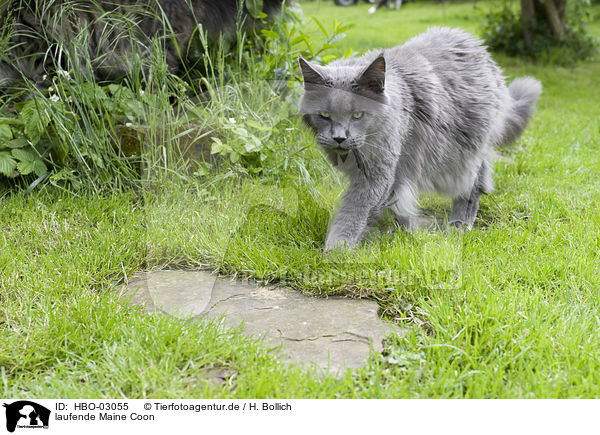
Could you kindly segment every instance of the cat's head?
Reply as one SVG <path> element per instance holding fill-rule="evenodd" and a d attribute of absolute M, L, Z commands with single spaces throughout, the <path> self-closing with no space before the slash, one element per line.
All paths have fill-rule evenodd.
<path fill-rule="evenodd" d="M 304 79 L 305 92 L 302 98 L 300 109 L 306 123 L 315 131 L 319 144 L 325 148 L 337 151 L 344 151 L 359 148 L 368 142 L 368 138 L 380 131 L 382 115 L 386 109 L 385 79 L 386 63 L 383 55 L 379 55 L 369 65 L 348 63 L 340 65 L 321 66 L 308 62 L 299 55 L 299 61 Z"/>

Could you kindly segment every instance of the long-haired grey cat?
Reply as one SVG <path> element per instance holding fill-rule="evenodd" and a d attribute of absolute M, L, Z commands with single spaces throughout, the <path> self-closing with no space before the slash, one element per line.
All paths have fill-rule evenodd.
<path fill-rule="evenodd" d="M 494 146 L 508 144 L 518 137 L 535 111 L 535 106 L 542 89 L 540 82 L 530 77 L 516 79 L 507 87 L 501 71 L 478 39 L 458 29 L 433 28 L 402 45 L 381 51 L 371 51 L 358 58 L 338 60 L 324 67 L 313 64 L 299 57 L 305 88 L 300 110 L 316 134 L 317 140 L 333 163 L 349 177 L 350 185 L 328 231 L 325 248 L 329 250 L 339 247 L 354 248 L 369 225 L 388 207 L 392 210 L 400 226 L 409 231 L 415 227 L 419 191 L 433 190 L 453 197 L 450 226 L 471 230 L 477 214 L 481 194 L 491 192 L 493 187 L 490 163 Z"/>

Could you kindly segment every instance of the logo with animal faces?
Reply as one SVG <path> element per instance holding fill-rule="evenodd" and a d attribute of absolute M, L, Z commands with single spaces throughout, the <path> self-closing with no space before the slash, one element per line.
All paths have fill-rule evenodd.
<path fill-rule="evenodd" d="M 21 400 L 8 404 L 4 404 L 6 416 L 6 429 L 11 433 L 15 431 L 15 429 L 48 429 L 50 416 L 51 411 L 45 407 L 34 402 L 25 400 Z"/>

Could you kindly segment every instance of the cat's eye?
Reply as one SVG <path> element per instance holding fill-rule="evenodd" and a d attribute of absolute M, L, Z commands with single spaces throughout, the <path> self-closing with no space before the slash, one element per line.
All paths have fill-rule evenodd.
<path fill-rule="evenodd" d="M 352 116 L 354 119 L 358 119 L 362 118 L 363 114 L 363 112 L 354 112 L 352 115 Z"/>
<path fill-rule="evenodd" d="M 319 114 L 322 118 L 329 119 L 330 117 L 330 116 L 329 112 L 327 112 L 321 111 L 323 112 L 319 112 Z"/>

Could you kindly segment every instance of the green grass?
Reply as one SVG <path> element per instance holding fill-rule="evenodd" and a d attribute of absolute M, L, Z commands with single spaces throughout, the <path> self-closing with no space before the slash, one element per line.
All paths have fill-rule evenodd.
<path fill-rule="evenodd" d="M 0 394 L 6 397 L 393 397 L 515 398 L 598 397 L 600 388 L 599 254 L 600 250 L 600 115 L 599 62 L 585 62 L 570 68 L 534 64 L 495 55 L 509 77 L 532 75 L 543 81 L 544 90 L 535 119 L 517 144 L 495 166 L 496 192 L 483 198 L 477 229 L 461 237 L 446 232 L 384 235 L 376 231 L 356 252 L 324 257 L 322 247 L 328 220 L 343 189 L 343 181 L 325 166 L 322 156 L 310 150 L 301 154 L 307 171 L 271 179 L 230 173 L 207 182 L 165 184 L 160 193 L 71 194 L 50 188 L 30 194 L 12 193 L 0 201 Z M 147 315 L 120 302 L 110 290 L 114 282 L 125 280 L 137 270 L 163 267 L 215 268 L 224 273 L 289 285 L 312 294 L 335 293 L 376 298 L 385 317 L 409 330 L 405 337 L 391 339 L 386 356 L 374 355 L 364 367 L 336 378 L 281 365 L 263 346 L 234 331 L 224 331 L 217 323 L 196 323 L 160 315 Z M 322 2 L 303 4 L 306 17 L 314 13 L 326 24 L 330 17 L 361 24 L 349 31 L 338 53 L 396 44 L 434 24 L 446 24 L 478 31 L 474 4 L 409 3 L 399 12 L 365 13 L 366 5 L 344 9 Z M 424 200 L 424 213 L 444 218 L 449 204 L 446 199 L 430 196 Z M 230 378 L 226 384 L 214 385 L 204 376 L 207 370 L 227 369 Z M 591 31 L 598 36 L 600 27 L 596 21 Z"/>
<path fill-rule="evenodd" d="M 437 4 L 433 2 L 419 1 L 406 3 L 399 11 L 382 9 L 371 15 L 366 11 L 373 5 L 361 1 L 357 6 L 347 7 L 336 7 L 332 1 L 319 0 L 301 3 L 308 29 L 318 35 L 320 31 L 311 18 L 313 15 L 327 25 L 335 19 L 344 23 L 352 23 L 356 25 L 339 44 L 339 50 L 342 54 L 349 49 L 356 51 L 363 51 L 368 48 L 389 47 L 399 44 L 432 26 L 456 26 L 475 33 L 484 22 L 483 14 L 487 11 L 489 3 L 485 2 L 462 2 Z"/>

